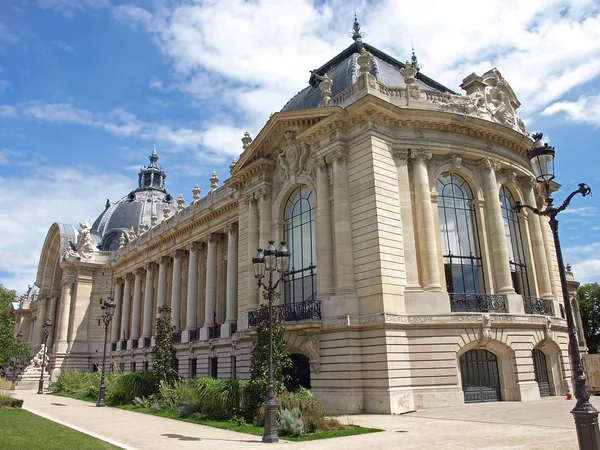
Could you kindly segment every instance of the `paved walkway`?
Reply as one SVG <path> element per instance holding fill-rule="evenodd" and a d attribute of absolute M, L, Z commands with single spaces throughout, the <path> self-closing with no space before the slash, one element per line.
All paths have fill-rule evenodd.
<path fill-rule="evenodd" d="M 555 450 L 577 450 L 577 444 L 572 417 L 569 411 L 574 405 L 574 401 L 567 401 L 562 398 L 551 397 L 533 402 L 504 402 L 468 405 L 424 411 L 402 415 L 357 415 L 340 417 L 341 422 L 384 429 L 384 432 L 343 438 L 297 443 L 281 441 L 279 445 L 292 450 L 341 448 L 345 450 L 410 449 L 511 450 L 534 449 Z M 96 408 L 94 404 L 63 397 L 48 395 L 36 395 L 35 391 L 21 391 L 18 396 L 25 400 L 24 408 L 34 413 L 109 442 L 125 449 L 163 450 L 168 449 L 209 449 L 227 446 L 227 450 L 265 448 L 260 436 L 256 436 L 224 430 L 113 408 Z M 593 402 L 600 406 L 597 397 L 592 397 Z"/>

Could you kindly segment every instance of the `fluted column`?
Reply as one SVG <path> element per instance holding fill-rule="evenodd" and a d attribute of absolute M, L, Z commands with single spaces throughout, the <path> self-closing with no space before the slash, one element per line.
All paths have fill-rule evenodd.
<path fill-rule="evenodd" d="M 117 279 L 115 284 L 113 297 L 115 304 L 115 310 L 113 319 L 111 323 L 111 343 L 117 343 L 119 340 L 121 319 L 123 304 L 123 297 L 122 293 L 123 289 L 123 284 L 122 279 L 118 278 Z"/>
<path fill-rule="evenodd" d="M 500 163 L 492 158 L 484 158 L 480 163 L 483 180 L 483 184 L 484 196 L 486 204 L 486 216 L 489 233 L 491 252 L 491 259 L 494 269 L 495 292 L 503 294 L 515 292 L 510 270 L 509 257 L 505 228 L 501 208 L 498 185 L 495 171 L 500 170 Z"/>
<path fill-rule="evenodd" d="M 58 327 L 57 344 L 57 353 L 62 353 L 66 352 L 68 345 L 67 339 L 70 316 L 70 312 L 72 297 L 72 291 L 75 280 L 75 276 L 67 276 L 62 278 L 61 309 Z"/>
<path fill-rule="evenodd" d="M 139 339 L 140 335 L 140 326 L 141 304 L 142 279 L 143 275 L 143 268 L 138 268 L 135 272 L 134 286 L 133 301 L 131 334 L 129 342 L 128 348 L 132 348 L 133 343 L 133 339 Z"/>
<path fill-rule="evenodd" d="M 235 223 L 230 225 L 225 229 L 228 234 L 226 289 L 226 319 L 222 331 L 222 337 L 226 337 L 231 336 L 232 324 L 237 324 L 237 299 L 238 265 L 238 225 Z"/>
<path fill-rule="evenodd" d="M 438 260 L 436 236 L 439 235 L 439 230 L 436 230 L 431 200 L 431 190 L 426 161 L 432 158 L 432 153 L 427 149 L 410 149 L 410 155 L 412 162 L 417 234 L 419 253 L 419 265 L 423 289 L 426 290 L 441 290 L 439 271 L 439 264 Z"/>
<path fill-rule="evenodd" d="M 333 252 L 330 193 L 328 170 L 329 166 L 323 157 L 317 163 L 317 206 L 316 211 L 317 267 L 317 283 L 319 296 L 328 296 L 334 293 Z"/>
<path fill-rule="evenodd" d="M 246 292 L 247 300 L 247 307 L 250 309 L 256 308 L 259 303 L 259 292 L 254 275 L 254 270 L 252 262 L 252 258 L 255 256 L 260 245 L 264 245 L 264 243 L 259 244 L 258 225 L 258 219 L 257 202 L 251 193 L 246 199 L 248 206 L 247 240 L 248 245 L 247 272 L 247 288 Z"/>
<path fill-rule="evenodd" d="M 333 194 L 335 225 L 335 231 L 334 235 L 336 256 L 336 294 L 354 293 L 355 289 L 354 282 L 354 277 L 352 235 L 349 194 L 349 186 L 347 170 L 347 166 L 348 148 L 340 146 L 337 149 L 329 153 L 326 158 L 327 163 L 333 164 Z"/>
<path fill-rule="evenodd" d="M 217 243 L 219 239 L 219 234 L 211 234 L 206 237 L 207 251 L 206 282 L 205 301 L 205 321 L 203 327 L 201 338 L 203 340 L 208 340 L 208 329 L 213 326 L 213 319 L 216 308 L 216 292 L 217 270 Z"/>
<path fill-rule="evenodd" d="M 167 297 L 167 266 L 169 261 L 167 257 L 160 257 L 157 262 L 159 269 L 158 276 L 157 295 L 156 316 L 158 316 L 158 308 L 163 307 Z"/>
<path fill-rule="evenodd" d="M 54 348 L 54 342 L 56 334 L 57 325 L 56 314 L 57 301 L 57 297 L 54 293 L 51 295 L 49 311 L 47 315 L 52 320 L 53 324 L 50 330 L 50 333 L 48 339 L 48 352 L 51 353 Z"/>
<path fill-rule="evenodd" d="M 37 318 L 37 323 L 35 344 L 38 348 L 43 342 L 43 326 L 47 318 L 46 315 L 46 306 L 47 298 L 40 298 L 39 300 Z"/>
<path fill-rule="evenodd" d="M 146 265 L 146 279 L 144 293 L 143 331 L 142 335 L 144 338 L 152 336 L 152 323 L 153 311 L 154 289 L 154 275 L 156 266 L 153 262 Z"/>
<path fill-rule="evenodd" d="M 181 312 L 181 295 L 182 273 L 182 250 L 176 250 L 172 253 L 173 263 L 171 306 L 172 308 L 172 323 L 176 331 L 181 330 L 180 310 Z"/>
<path fill-rule="evenodd" d="M 131 283 L 133 275 L 129 273 L 125 275 L 123 294 L 123 305 L 121 315 L 121 324 L 120 331 L 119 340 L 123 339 L 124 340 L 129 339 L 130 335 L 130 319 L 131 303 L 132 299 L 131 294 Z"/>
<path fill-rule="evenodd" d="M 534 258 L 535 272 L 536 278 L 538 285 L 540 297 L 545 298 L 553 298 L 552 287 L 550 281 L 547 259 L 542 231 L 542 225 L 538 216 L 529 210 L 525 209 L 526 214 L 529 219 L 529 227 L 531 243 Z M 532 206 L 536 206 L 536 202 L 534 189 L 537 185 L 536 179 L 532 177 L 525 180 L 521 185 L 524 191 L 525 202 Z"/>
<path fill-rule="evenodd" d="M 271 203 L 271 189 L 265 186 L 255 193 L 258 195 L 259 217 L 260 222 L 259 227 L 259 246 L 264 248 L 268 245 L 269 241 L 273 239 L 272 234 L 272 223 L 271 218 L 272 214 Z"/>
<path fill-rule="evenodd" d="M 188 281 L 187 292 L 186 326 L 184 335 L 181 339 L 185 342 L 189 342 L 189 332 L 197 329 L 197 307 L 198 285 L 198 257 L 199 243 L 195 242 L 190 244 L 186 247 L 189 252 Z"/>

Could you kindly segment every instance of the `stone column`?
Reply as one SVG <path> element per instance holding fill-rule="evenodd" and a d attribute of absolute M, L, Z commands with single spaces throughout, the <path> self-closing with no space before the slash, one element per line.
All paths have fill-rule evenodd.
<path fill-rule="evenodd" d="M 324 158 L 320 158 L 317 163 L 317 193 L 316 198 L 317 202 L 316 215 L 316 219 L 317 259 L 316 264 L 318 268 L 317 274 L 318 297 L 326 297 L 334 293 L 333 251 L 330 193 L 328 170 L 329 166 Z"/>
<path fill-rule="evenodd" d="M 259 217 L 260 221 L 259 228 L 259 239 L 258 246 L 262 248 L 266 248 L 270 240 L 272 240 L 272 223 L 271 218 L 272 214 L 271 203 L 271 192 L 270 187 L 264 186 L 257 192 L 259 207 Z M 254 256 L 255 252 L 251 255 Z"/>
<path fill-rule="evenodd" d="M 228 337 L 232 335 L 232 325 L 237 324 L 237 294 L 238 272 L 238 227 L 236 223 L 232 223 L 225 228 L 228 235 L 226 287 L 226 318 L 225 322 L 221 328 L 221 337 Z"/>
<path fill-rule="evenodd" d="M 43 342 L 43 326 L 47 318 L 46 315 L 46 306 L 47 298 L 39 298 L 38 310 L 37 317 L 36 342 L 36 347 L 40 346 Z"/>
<path fill-rule="evenodd" d="M 115 310 L 113 319 L 111 323 L 111 332 L 110 339 L 111 343 L 117 343 L 119 340 L 121 317 L 121 313 L 123 306 L 123 297 L 122 293 L 123 289 L 123 284 L 121 279 L 117 278 L 114 289 L 114 293 L 113 297 L 115 304 Z"/>
<path fill-rule="evenodd" d="M 172 288 L 171 302 L 172 310 L 172 323 L 177 332 L 181 329 L 180 317 L 181 311 L 181 294 L 182 272 L 182 250 L 176 250 L 172 253 L 173 263 Z"/>
<path fill-rule="evenodd" d="M 48 339 L 48 352 L 51 353 L 54 348 L 54 341 L 56 334 L 56 329 L 58 325 L 56 318 L 57 296 L 53 293 L 50 299 L 50 308 L 48 313 L 48 317 L 52 320 L 53 325 L 50 330 L 50 333 Z"/>
<path fill-rule="evenodd" d="M 142 337 L 149 338 L 152 336 L 152 322 L 154 307 L 153 309 L 154 291 L 154 273 L 157 265 L 153 263 L 146 264 L 146 279 L 144 293 L 143 329 Z M 140 348 L 143 348 L 143 342 L 140 342 Z"/>
<path fill-rule="evenodd" d="M 198 283 L 198 257 L 199 243 L 193 242 L 186 247 L 189 252 L 188 281 L 187 290 L 186 328 L 182 336 L 182 342 L 189 342 L 189 332 L 197 329 L 197 305 Z"/>
<path fill-rule="evenodd" d="M 125 276 L 123 292 L 123 303 L 121 315 L 121 322 L 119 340 L 129 339 L 130 334 L 129 323 L 131 307 L 131 284 L 132 274 L 128 272 Z"/>
<path fill-rule="evenodd" d="M 259 303 L 259 292 L 256 280 L 254 277 L 254 270 L 252 262 L 252 258 L 256 255 L 259 246 L 258 223 L 258 218 L 257 203 L 253 195 L 251 194 L 246 197 L 248 208 L 247 239 L 248 243 L 247 280 L 247 291 L 246 289 L 247 305 L 247 309 L 254 309 L 258 307 Z"/>
<path fill-rule="evenodd" d="M 340 146 L 337 149 L 329 153 L 326 158 L 327 163 L 332 164 L 333 168 L 333 194 L 335 225 L 335 231 L 334 236 L 336 256 L 336 294 L 355 294 L 354 277 L 352 235 L 347 167 L 348 148 Z"/>
<path fill-rule="evenodd" d="M 160 257 L 157 262 L 159 269 L 158 275 L 157 296 L 157 301 L 156 316 L 158 316 L 158 308 L 163 307 L 167 297 L 167 273 L 168 257 Z"/>
<path fill-rule="evenodd" d="M 489 239 L 491 250 L 491 261 L 494 268 L 493 272 L 494 276 L 495 292 L 502 294 L 510 294 L 515 293 L 510 270 L 508 249 L 506 235 L 499 196 L 499 190 L 495 172 L 500 169 L 500 162 L 491 158 L 484 158 L 480 163 L 481 170 L 483 181 L 484 196 L 486 204 L 486 216 L 489 233 Z"/>
<path fill-rule="evenodd" d="M 414 192 L 415 202 L 417 234 L 419 253 L 419 265 L 423 289 L 426 290 L 441 290 L 439 271 L 439 266 L 436 237 L 439 233 L 435 226 L 431 200 L 431 190 L 426 161 L 432 158 L 432 153 L 427 149 L 422 148 L 420 149 L 410 149 L 410 156 L 412 161 Z"/>
<path fill-rule="evenodd" d="M 206 239 L 207 249 L 206 285 L 205 306 L 205 320 L 200 338 L 202 340 L 208 340 L 209 332 L 209 328 L 213 326 L 213 319 L 216 308 L 216 292 L 217 270 L 217 243 L 219 239 L 219 234 L 209 234 Z"/>
<path fill-rule="evenodd" d="M 529 219 L 529 226 L 532 250 L 533 252 L 536 279 L 538 284 L 540 296 L 542 298 L 553 299 L 552 287 L 550 282 L 550 278 L 544 242 L 540 220 L 540 218 L 531 211 L 524 209 Z M 524 191 L 524 202 L 532 206 L 537 206 L 533 187 L 537 187 L 537 181 L 532 177 L 523 181 L 521 185 Z M 559 315 L 557 311 L 555 315 Z"/>
<path fill-rule="evenodd" d="M 133 302 L 131 335 L 128 344 L 129 349 L 133 348 L 133 339 L 139 339 L 140 335 L 140 325 L 141 307 L 142 283 L 143 269 L 138 267 L 135 272 L 134 287 Z"/>
<path fill-rule="evenodd" d="M 68 346 L 67 340 L 70 317 L 70 312 L 72 297 L 72 291 L 75 280 L 75 276 L 63 276 L 61 283 L 62 284 L 61 305 L 61 310 L 59 322 L 57 329 L 58 330 L 57 339 L 57 346 L 56 353 L 65 353 Z"/>

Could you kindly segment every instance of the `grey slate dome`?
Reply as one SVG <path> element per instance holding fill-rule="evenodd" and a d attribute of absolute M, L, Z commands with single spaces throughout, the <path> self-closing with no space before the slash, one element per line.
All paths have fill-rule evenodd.
<path fill-rule="evenodd" d="M 405 64 L 370 45 L 363 42 L 359 24 L 355 16 L 353 31 L 349 34 L 355 42 L 321 67 L 311 72 L 311 76 L 309 80 L 309 86 L 299 92 L 283 107 L 281 111 L 291 111 L 314 108 L 318 107 L 322 99 L 322 95 L 319 87 L 320 81 L 326 73 L 333 82 L 332 93 L 333 97 L 353 85 L 360 74 L 357 59 L 363 47 L 371 54 L 371 62 L 370 73 L 381 83 L 389 87 L 400 88 L 406 88 L 404 78 L 398 69 L 404 68 Z M 445 92 L 454 94 L 454 92 L 439 83 L 424 75 L 419 71 L 416 76 L 416 84 L 421 90 L 428 91 Z M 418 61 L 413 50 L 412 61 L 418 65 Z"/>
<path fill-rule="evenodd" d="M 152 218 L 155 214 L 155 225 L 163 221 L 163 209 L 167 204 L 172 216 L 177 210 L 175 200 L 164 188 L 166 175 L 163 169 L 157 166 L 158 157 L 155 148 L 149 158 L 150 165 L 142 167 L 138 175 L 138 188 L 134 190 L 113 204 L 108 199 L 104 211 L 96 220 L 92 226 L 91 233 L 100 250 L 107 251 L 118 249 L 119 239 L 124 232 L 127 243 L 130 230 L 133 225 L 133 228 L 137 236 L 140 232 L 140 224 L 144 224 L 147 230 L 152 226 Z"/>

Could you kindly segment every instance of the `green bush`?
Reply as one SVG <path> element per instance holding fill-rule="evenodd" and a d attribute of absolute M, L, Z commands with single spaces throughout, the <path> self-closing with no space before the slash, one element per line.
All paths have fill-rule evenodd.
<path fill-rule="evenodd" d="M 304 425 L 301 418 L 301 411 L 296 407 L 291 410 L 285 409 L 281 409 L 277 411 L 277 416 L 278 430 L 282 435 L 299 436 L 304 434 Z"/>
<path fill-rule="evenodd" d="M 66 369 L 61 371 L 58 378 L 51 388 L 53 392 L 63 394 L 92 399 L 97 398 L 99 389 L 100 375 L 98 372 L 81 372 L 75 369 Z"/>
<path fill-rule="evenodd" d="M 156 377 L 153 372 L 147 371 L 133 372 L 114 374 L 107 380 L 107 387 L 106 400 L 107 404 L 116 405 L 131 404 L 136 397 L 147 397 L 158 392 L 159 388 Z"/>
<path fill-rule="evenodd" d="M 179 407 L 184 404 L 195 405 L 196 409 L 199 408 L 200 400 L 198 392 L 191 380 L 178 380 L 172 386 L 165 382 L 161 382 L 160 387 L 160 407 L 164 410 L 177 412 Z"/>
<path fill-rule="evenodd" d="M 217 420 L 230 418 L 237 413 L 239 413 L 242 394 L 239 380 L 225 379 L 221 380 L 207 377 L 205 378 L 197 378 L 192 382 L 197 392 L 199 401 L 199 411 L 208 417 Z"/>
<path fill-rule="evenodd" d="M 318 402 L 310 390 L 301 388 L 297 392 L 291 392 L 285 391 L 277 397 L 278 410 L 292 410 L 297 407 L 301 413 L 301 418 L 304 425 L 304 432 L 311 433 L 324 428 L 325 414 L 325 410 L 322 405 Z"/>
<path fill-rule="evenodd" d="M 23 400 L 14 398 L 8 395 L 0 394 L 0 409 L 3 408 L 21 408 L 23 404 Z"/>

